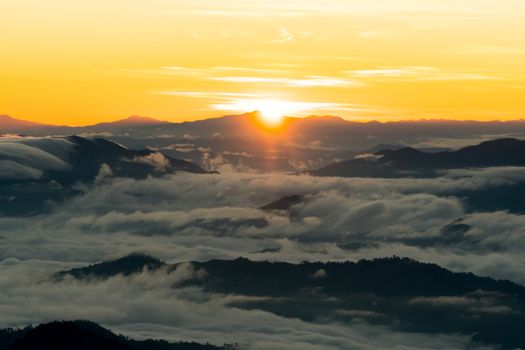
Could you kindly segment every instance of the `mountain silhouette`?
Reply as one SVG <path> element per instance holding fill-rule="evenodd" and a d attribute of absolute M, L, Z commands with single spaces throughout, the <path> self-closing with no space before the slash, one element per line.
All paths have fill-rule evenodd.
<path fill-rule="evenodd" d="M 187 134 L 199 139 L 212 139 L 218 137 L 241 140 L 256 140 L 261 142 L 269 138 L 290 144 L 306 146 L 313 142 L 321 142 L 325 148 L 332 148 L 339 151 L 363 151 L 374 147 L 379 144 L 397 145 L 416 144 L 422 140 L 435 138 L 442 139 L 472 139 L 474 144 L 482 135 L 505 135 L 525 133 L 525 121 L 521 120 L 504 122 L 494 121 L 487 122 L 471 121 L 434 120 L 381 122 L 358 122 L 346 120 L 335 116 L 285 117 L 282 132 L 270 132 L 261 126 L 257 112 L 247 113 L 187 122 L 163 122 L 152 118 L 135 116 L 114 122 L 107 122 L 87 126 L 75 127 L 35 124 L 18 120 L 16 125 L 0 122 L 0 133 L 18 133 L 36 136 L 81 134 L 86 133 L 110 133 L 112 139 L 123 138 L 129 139 L 138 138 L 147 138 L 160 133 L 180 138 Z"/>
<path fill-rule="evenodd" d="M 46 202 L 60 202 L 79 193 L 73 186 L 77 183 L 91 184 L 105 176 L 144 179 L 150 176 L 157 177 L 182 171 L 197 174 L 208 174 L 209 172 L 194 163 L 160 154 L 151 150 L 133 150 L 103 138 L 86 138 L 77 136 L 42 138 L 27 137 L 1 140 L 0 145 L 0 171 L 7 167 L 6 171 L 0 179 L 0 215 L 21 215 L 34 214 L 42 210 Z"/>
<path fill-rule="evenodd" d="M 13 118 L 7 115 L 0 115 L 0 135 L 3 133 L 15 132 L 18 131 L 23 130 L 43 128 L 48 125 L 38 123 L 21 120 Z"/>
<path fill-rule="evenodd" d="M 36 349 L 63 350 L 69 350 L 73 349 L 78 350 L 133 350 L 233 350 L 234 346 L 225 346 L 223 347 L 184 342 L 178 343 L 170 343 L 160 340 L 148 340 L 138 341 L 119 335 L 117 335 L 93 322 L 85 321 L 63 321 L 49 323 L 40 325 L 34 328 L 30 327 L 18 330 L 8 329 L 0 330 L 0 350 L 32 350 Z"/>
<path fill-rule="evenodd" d="M 470 146 L 454 151 L 448 151 L 433 153 L 424 152 L 413 148 L 408 147 L 397 150 L 383 150 L 375 153 L 374 157 L 362 158 L 355 158 L 350 160 L 334 163 L 316 170 L 311 171 L 307 173 L 318 176 L 363 177 L 405 177 L 438 176 L 441 170 L 459 168 L 477 168 L 501 166 L 525 166 L 525 141 L 509 138 L 504 138 L 491 141 L 487 141 L 474 146 Z"/>
<path fill-rule="evenodd" d="M 491 135 L 508 135 L 525 134 L 525 121 L 494 122 L 458 121 L 437 120 L 433 121 L 370 122 L 355 122 L 332 116 L 284 117 L 282 127 L 270 130 L 263 125 L 257 112 L 185 122 L 174 122 L 160 121 L 152 118 L 134 116 L 121 120 L 80 127 L 42 125 L 34 126 L 21 124 L 17 127 L 3 128 L 0 121 L 0 134 L 18 134 L 36 136 L 90 135 L 103 137 L 132 149 L 157 149 L 165 155 L 188 160 L 209 170 L 233 169 L 241 171 L 280 172 L 293 172 L 318 169 L 364 153 L 374 153 L 387 149 L 397 149 L 410 146 L 427 153 L 436 153 L 447 149 L 478 143 Z M 379 176 L 377 167 L 370 169 L 365 165 L 359 164 L 351 176 Z M 394 177 L 399 175 L 385 170 L 380 176 Z"/>
<path fill-rule="evenodd" d="M 116 143 L 102 138 L 96 138 L 90 139 L 77 136 L 73 136 L 66 138 L 75 145 L 73 151 L 70 155 L 71 170 L 64 172 L 52 172 L 48 176 L 59 182 L 68 184 L 78 181 L 93 181 L 99 173 L 101 165 L 105 164 L 111 168 L 114 176 L 121 177 L 128 177 L 142 179 L 148 176 L 162 175 L 182 171 L 186 172 L 204 174 L 208 172 L 199 166 L 190 162 L 165 156 L 150 150 L 131 150 Z"/>
<path fill-rule="evenodd" d="M 201 284 L 208 290 L 215 292 L 236 293 L 250 295 L 294 295 L 307 287 L 322 286 L 327 293 L 340 296 L 361 293 L 372 293 L 383 296 L 416 296 L 457 295 L 482 290 L 517 295 L 525 301 L 525 288 L 512 282 L 496 280 L 486 277 L 479 277 L 469 273 L 455 273 L 434 264 L 422 263 L 406 258 L 393 257 L 353 262 L 307 262 L 296 264 L 281 262 L 253 261 L 243 258 L 232 260 L 212 260 L 205 262 L 190 262 L 197 269 L 203 269 L 209 274 L 205 281 L 198 279 L 191 282 Z M 61 277 L 70 276 L 77 279 L 96 278 L 105 279 L 119 274 L 126 275 L 141 272 L 146 268 L 151 271 L 167 266 L 162 261 L 145 254 L 134 253 L 119 259 L 97 263 L 89 266 L 58 272 L 55 276 Z M 318 280 L 312 279 L 313 274 L 322 269 L 326 272 L 326 277 Z M 178 264 L 170 265 L 169 270 L 175 270 Z"/>
<path fill-rule="evenodd" d="M 136 127 L 151 125 L 167 124 L 167 122 L 161 121 L 153 118 L 142 116 L 130 116 L 130 117 L 112 122 L 99 123 L 92 126 L 96 127 L 114 127 L 123 126 L 127 127 L 138 126 Z"/>
<path fill-rule="evenodd" d="M 134 253 L 115 260 L 102 262 L 85 267 L 74 269 L 68 271 L 60 272 L 53 276 L 57 279 L 62 279 L 67 276 L 70 276 L 77 279 L 92 278 L 106 278 L 120 274 L 126 276 L 130 275 L 134 273 L 139 273 L 145 270 L 154 271 L 166 265 L 165 263 L 156 258 L 145 254 Z"/>
<path fill-rule="evenodd" d="M 310 322 L 325 322 L 330 321 L 348 323 L 358 320 L 384 325 L 404 331 L 474 335 L 474 340 L 483 343 L 495 344 L 505 349 L 525 348 L 525 337 L 521 330 L 525 320 L 525 287 L 509 281 L 477 276 L 471 273 L 453 272 L 434 264 L 422 263 L 406 258 L 393 257 L 353 262 L 307 262 L 296 264 L 281 262 L 253 261 L 243 258 L 232 260 L 212 260 L 205 262 L 192 262 L 194 270 L 205 271 L 205 277 L 198 276 L 173 287 L 197 286 L 210 293 L 244 295 L 257 298 L 247 298 L 231 303 L 234 307 L 264 310 L 285 317 L 294 317 Z M 129 258 L 97 264 L 88 267 L 59 272 L 56 276 L 94 281 L 134 271 L 139 272 L 150 263 L 169 272 L 176 270 L 179 265 L 162 265 L 151 257 L 133 255 L 129 261 L 139 261 L 132 270 L 123 262 Z M 448 238 L 454 241 L 454 236 L 469 229 L 458 222 L 444 229 Z"/>
<path fill-rule="evenodd" d="M 300 195 L 290 195 L 292 196 L 287 196 L 265 205 L 260 208 L 261 210 L 270 211 L 274 210 L 281 211 L 289 210 L 292 206 L 300 203 L 304 201 L 304 196 Z"/>

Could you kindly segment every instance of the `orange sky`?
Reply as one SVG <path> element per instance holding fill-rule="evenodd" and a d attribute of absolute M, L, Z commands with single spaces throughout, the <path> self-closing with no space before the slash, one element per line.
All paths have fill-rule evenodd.
<path fill-rule="evenodd" d="M 6 0 L 0 3 L 0 44 L 2 48 L 0 70 L 0 114 L 41 122 L 76 125 L 119 119 L 136 113 L 171 121 L 191 120 L 246 111 L 271 104 L 289 115 L 336 114 L 349 119 L 372 119 L 385 120 L 431 118 L 464 119 L 525 119 L 525 0 L 306 0 L 297 1 L 213 0 L 186 1 L 174 0 Z"/>

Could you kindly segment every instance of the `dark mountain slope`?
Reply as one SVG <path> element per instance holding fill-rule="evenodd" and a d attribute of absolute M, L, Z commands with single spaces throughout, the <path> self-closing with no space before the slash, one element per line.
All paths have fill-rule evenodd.
<path fill-rule="evenodd" d="M 15 182 L 21 179 L 39 180 L 43 181 L 52 180 L 64 185 L 79 181 L 86 182 L 93 181 L 103 165 L 109 166 L 114 176 L 144 178 L 149 175 L 161 175 L 181 171 L 204 174 L 208 172 L 197 165 L 183 160 L 165 156 L 150 150 L 131 150 L 111 141 L 101 138 L 87 138 L 76 136 L 61 138 L 25 138 L 3 139 L 0 145 L 0 171 L 6 170 L 0 178 L 1 182 Z M 33 173 L 32 177 L 19 175 L 24 173 L 18 169 Z M 13 168 L 19 172 L 8 171 Z M 2 169 L 8 165 L 10 168 Z"/>
<path fill-rule="evenodd" d="M 304 196 L 300 195 L 290 195 L 292 196 L 287 196 L 265 205 L 260 208 L 261 210 L 270 211 L 274 210 L 281 211 L 289 210 L 291 207 L 304 201 Z"/>
<path fill-rule="evenodd" d="M 355 159 L 331 164 L 325 167 L 308 172 L 313 175 L 321 176 L 364 177 L 394 177 L 417 176 L 438 176 L 440 170 L 459 168 L 476 168 L 502 166 L 525 166 L 525 141 L 514 139 L 500 139 L 484 142 L 478 145 L 466 147 L 456 151 L 449 151 L 433 153 L 424 152 L 411 148 L 404 148 L 397 150 L 385 150 L 375 153 L 375 157 L 364 159 Z"/>
<path fill-rule="evenodd" d="M 0 215 L 25 215 L 38 213 L 46 207 L 45 203 L 60 202 L 79 193 L 73 186 L 77 183 L 90 184 L 104 177 L 126 177 L 143 180 L 149 176 L 160 176 L 176 173 L 180 171 L 198 174 L 210 173 L 194 163 L 174 158 L 149 150 L 131 150 L 111 141 L 100 138 L 90 139 L 76 136 L 61 138 L 5 138 L 0 141 Z"/>
<path fill-rule="evenodd" d="M 422 263 L 406 258 L 395 257 L 370 260 L 361 260 L 357 262 L 307 262 L 296 264 L 282 262 L 252 261 L 242 258 L 231 260 L 212 260 L 205 262 L 191 262 L 195 269 L 204 269 L 209 275 L 204 281 L 200 279 L 189 282 L 203 285 L 208 291 L 252 295 L 294 295 L 308 288 L 321 287 L 326 294 L 342 296 L 363 293 L 371 293 L 385 297 L 400 296 L 417 296 L 460 295 L 481 290 L 514 295 L 525 301 L 525 288 L 512 282 L 496 280 L 486 277 L 478 277 L 471 273 L 456 273 L 434 264 Z M 163 262 L 150 256 L 141 254 L 133 254 L 122 258 L 57 273 L 58 277 L 70 276 L 78 279 L 91 278 L 107 278 L 120 274 L 127 275 L 139 272 L 146 268 L 152 271 L 165 266 Z M 321 276 L 314 277 L 320 270 L 324 271 Z M 170 271 L 177 268 L 176 264 L 169 267 Z"/>
<path fill-rule="evenodd" d="M 92 278 L 106 278 L 121 274 L 125 276 L 135 273 L 139 273 L 145 270 L 154 271 L 166 265 L 165 263 L 156 258 L 143 254 L 135 253 L 115 260 L 102 262 L 85 267 L 74 269 L 64 272 L 60 272 L 55 275 L 55 278 L 61 279 L 68 275 L 77 279 Z"/>
<path fill-rule="evenodd" d="M 456 273 L 433 264 L 422 263 L 408 259 L 395 257 L 355 262 L 341 262 L 291 264 L 279 262 L 256 262 L 241 258 L 234 260 L 213 260 L 206 262 L 192 262 L 194 269 L 206 271 L 205 279 L 201 276 L 173 287 L 198 286 L 211 293 L 246 295 L 258 298 L 232 302 L 232 306 L 243 308 L 264 310 L 286 317 L 294 317 L 311 322 L 351 322 L 361 320 L 405 331 L 422 332 L 475 334 L 474 340 L 483 343 L 495 344 L 507 349 L 525 347 L 525 339 L 522 326 L 525 322 L 525 288 L 512 282 L 477 276 L 470 273 Z M 57 275 L 63 277 L 67 275 L 96 283 L 96 277 L 105 278 L 130 271 L 125 269 L 115 271 L 115 262 L 62 272 Z M 178 265 L 167 266 L 167 271 L 173 271 Z M 138 266 L 144 266 L 148 259 Z"/>
<path fill-rule="evenodd" d="M 88 182 L 94 180 L 100 170 L 100 167 L 104 164 L 108 165 L 113 173 L 113 175 L 118 177 L 145 178 L 150 175 L 162 175 L 179 171 L 204 174 L 208 172 L 197 165 L 186 161 L 165 156 L 150 150 L 130 150 L 114 142 L 101 138 L 88 139 L 76 136 L 72 136 L 67 139 L 74 144 L 74 148 L 70 155 L 70 160 L 71 170 L 68 172 L 53 172 L 49 174 L 49 177 L 61 183 L 69 184 L 73 182 L 82 181 Z"/>
<path fill-rule="evenodd" d="M 362 260 L 358 262 L 330 263 L 304 263 L 297 265 L 286 263 L 255 262 L 245 259 L 229 260 L 213 260 L 203 263 L 193 263 L 195 268 L 206 270 L 210 277 L 204 281 L 205 288 L 211 291 L 252 295 L 294 295 L 307 288 L 320 288 L 329 295 L 341 296 L 364 293 L 371 293 L 385 297 L 400 296 L 418 296 L 457 295 L 482 290 L 518 295 L 525 300 L 525 288 L 508 281 L 498 281 L 488 278 L 483 278 L 467 273 L 455 273 L 433 264 L 420 263 L 409 259 L 393 258 L 370 260 Z M 320 276 L 315 277 L 319 271 L 323 271 Z"/>

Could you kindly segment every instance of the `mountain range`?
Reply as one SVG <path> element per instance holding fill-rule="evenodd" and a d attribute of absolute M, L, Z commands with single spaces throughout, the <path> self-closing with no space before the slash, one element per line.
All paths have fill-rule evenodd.
<path fill-rule="evenodd" d="M 3 116 L 0 120 L 0 133 L 36 136 L 61 136 L 74 135 L 103 137 L 135 150 L 152 149 L 171 157 L 184 159 L 200 165 L 208 170 L 256 172 L 293 172 L 324 167 L 331 163 L 349 159 L 361 153 L 374 153 L 379 150 L 411 147 L 428 153 L 432 153 L 478 143 L 485 140 L 506 137 L 522 137 L 525 133 L 525 121 L 506 122 L 440 121 L 372 122 L 354 122 L 331 116 L 313 116 L 304 118 L 286 117 L 281 128 L 268 130 L 261 122 L 257 112 L 243 114 L 179 123 L 166 122 L 146 117 L 133 116 L 122 120 L 81 127 L 58 126 L 30 123 Z"/>
<path fill-rule="evenodd" d="M 17 119 L 7 115 L 0 115 L 0 130 L 4 132 L 27 132 L 31 133 L 33 129 L 46 130 L 60 130 L 91 129 L 101 128 L 101 129 L 117 127 L 134 127 L 168 124 L 170 123 L 157 120 L 153 118 L 138 116 L 131 116 L 127 118 L 113 122 L 105 122 L 87 126 L 79 127 L 65 126 L 33 122 Z"/>
<path fill-rule="evenodd" d="M 476 138 L 482 135 L 523 135 L 525 131 L 525 121 L 521 120 L 504 122 L 498 121 L 483 122 L 477 121 L 429 120 L 414 121 L 378 122 L 355 122 L 332 116 L 312 116 L 303 118 L 286 117 L 283 122 L 283 126 L 277 130 L 266 129 L 260 121 L 258 111 L 239 115 L 234 115 L 187 122 L 172 122 L 162 121 L 147 117 L 134 116 L 121 120 L 80 127 L 59 126 L 22 121 L 5 115 L 0 117 L 0 133 L 16 133 L 36 136 L 49 135 L 65 135 L 107 132 L 119 137 L 130 136 L 140 138 L 155 133 L 177 139 L 187 137 L 203 139 L 214 138 L 252 139 L 267 138 L 304 145 L 316 140 L 326 148 L 360 151 L 371 148 L 381 143 L 402 146 L 412 145 L 425 138 Z"/>
<path fill-rule="evenodd" d="M 107 177 L 127 177 L 137 179 L 144 179 L 149 176 L 159 176 L 182 172 L 208 175 L 209 171 L 194 163 L 167 155 L 162 152 L 149 149 L 138 150 L 130 149 L 113 141 L 98 137 L 92 138 L 70 136 L 66 137 L 5 137 L 0 139 L 0 213 L 14 215 L 40 212 L 46 202 L 60 202 L 79 193 L 74 185 L 80 183 L 93 183 Z M 381 145 L 364 153 L 355 153 L 350 160 L 333 163 L 315 170 L 307 170 L 302 173 L 317 176 L 390 178 L 423 177 L 437 177 L 452 169 L 499 167 L 525 167 L 525 141 L 505 138 L 485 142 L 453 151 L 423 151 L 408 147 L 399 148 L 388 145 Z M 525 212 L 525 184 L 519 181 L 494 184 L 489 187 L 459 190 L 447 194 L 461 199 L 469 211 L 482 211 L 505 210 L 518 213 Z M 288 210 L 292 205 L 305 201 L 302 196 L 294 196 L 263 206 L 262 210 Z"/>

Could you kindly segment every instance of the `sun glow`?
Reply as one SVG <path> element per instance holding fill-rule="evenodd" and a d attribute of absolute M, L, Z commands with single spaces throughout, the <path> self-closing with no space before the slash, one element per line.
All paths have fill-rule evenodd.
<path fill-rule="evenodd" d="M 241 111 L 257 111 L 262 122 L 268 126 L 279 126 L 282 122 L 285 115 L 288 115 L 301 112 L 303 109 L 298 102 L 294 102 L 281 100 L 261 99 L 263 100 L 243 100 L 237 101 L 237 108 L 232 108 Z"/>
<path fill-rule="evenodd" d="M 271 100 L 267 101 L 257 109 L 260 113 L 260 117 L 265 124 L 269 126 L 277 126 L 281 124 L 285 115 L 295 113 L 293 112 L 298 112 L 293 106 L 293 105 L 284 101 L 274 101 Z"/>
<path fill-rule="evenodd" d="M 296 107 L 304 114 L 329 114 L 355 120 L 457 119 L 500 120 L 524 118 L 523 91 L 525 84 L 525 29 L 523 23 L 525 0 L 481 0 L 473 9 L 472 0 L 307 0 L 303 1 L 209 0 L 192 1 L 182 0 L 78 0 L 32 0 L 0 1 L 0 47 L 9 47 L 2 54 L 0 69 L 0 113 L 37 122 L 52 124 L 84 125 L 124 118 L 136 114 L 177 122 L 221 116 L 225 114 L 267 109 L 265 99 L 276 99 L 277 106 L 268 107 L 268 121 L 279 122 L 278 114 L 297 116 Z M 215 108 L 235 104 L 238 99 L 253 99 L 241 102 L 257 108 Z"/>
<path fill-rule="evenodd" d="M 269 127 L 277 127 L 281 125 L 286 115 L 301 116 L 326 107 L 328 105 L 321 103 L 305 102 L 281 100 L 269 99 L 237 99 L 237 100 L 224 104 L 215 104 L 213 107 L 218 110 L 238 112 L 258 111 L 260 120 L 263 124 Z"/>

